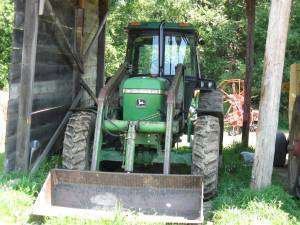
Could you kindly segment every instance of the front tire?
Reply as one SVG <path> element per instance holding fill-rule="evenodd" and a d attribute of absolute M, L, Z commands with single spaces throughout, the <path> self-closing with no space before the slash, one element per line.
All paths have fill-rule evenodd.
<path fill-rule="evenodd" d="M 95 113 L 83 111 L 79 112 L 75 112 L 70 118 L 66 128 L 63 145 L 63 150 L 62 155 L 63 159 L 62 164 L 64 168 L 74 170 L 89 170 L 91 162 L 91 150 L 94 133 L 95 125 L 95 120 L 96 116 Z"/>
<path fill-rule="evenodd" d="M 219 157 L 220 147 L 219 143 L 220 141 L 220 127 L 219 118 L 212 116 L 208 115 L 204 115 L 198 117 L 195 123 L 194 128 L 194 139 L 192 151 L 192 174 L 197 175 L 203 176 L 204 188 L 204 199 L 207 200 L 211 198 L 216 195 L 217 191 L 218 177 Z"/>

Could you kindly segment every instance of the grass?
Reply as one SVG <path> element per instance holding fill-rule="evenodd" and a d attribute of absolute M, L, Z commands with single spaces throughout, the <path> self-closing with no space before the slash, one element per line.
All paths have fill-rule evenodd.
<path fill-rule="evenodd" d="M 251 175 L 251 167 L 244 165 L 240 158 L 239 153 L 246 150 L 250 151 L 253 149 L 245 149 L 242 145 L 236 144 L 224 150 L 223 159 L 223 165 L 220 170 L 219 189 L 219 193 L 212 203 L 213 210 L 206 218 L 207 224 L 269 224 L 300 224 L 300 202 L 285 192 L 279 177 L 275 175 L 273 178 L 273 184 L 269 187 L 259 192 L 251 190 L 249 186 Z M 50 168 L 56 167 L 60 162 L 59 157 L 52 157 L 50 161 L 40 169 L 38 173 L 34 176 L 30 177 L 20 173 L 0 174 L 0 224 L 37 224 L 34 220 L 30 221 L 29 216 L 32 205 Z M 42 222 L 42 224 L 52 225 L 83 224 L 91 225 L 96 224 L 106 225 L 137 224 L 141 223 L 130 223 L 116 211 L 115 217 L 108 220 L 94 221 L 90 221 L 71 218 L 45 218 Z M 3 160 L 3 155 L 0 154 L 0 159 Z"/>
<path fill-rule="evenodd" d="M 210 216 L 209 220 L 215 224 L 296 224 L 300 224 L 300 202 L 291 196 L 285 191 L 280 178 L 275 174 L 273 177 L 272 185 L 259 192 L 251 189 L 249 187 L 251 176 L 251 167 L 244 165 L 239 156 L 239 152 L 247 150 L 241 145 L 238 144 L 224 150 L 223 159 L 223 165 L 220 172 L 219 185 L 219 194 L 213 201 L 213 212 Z M 252 149 L 248 149 L 248 151 L 252 151 Z"/>

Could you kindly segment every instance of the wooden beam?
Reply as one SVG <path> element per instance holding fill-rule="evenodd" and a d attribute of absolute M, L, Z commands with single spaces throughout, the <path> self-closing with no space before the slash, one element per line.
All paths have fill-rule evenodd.
<path fill-rule="evenodd" d="M 101 34 L 103 33 L 106 21 L 108 14 L 108 12 L 106 12 L 101 21 L 98 28 L 97 32 L 96 32 L 88 46 L 88 47 L 84 53 L 83 60 L 86 61 L 90 51 L 91 51 L 92 47 L 98 39 Z"/>
<path fill-rule="evenodd" d="M 96 90 L 96 95 L 98 95 L 99 94 L 101 89 L 104 85 L 105 81 L 105 29 L 105 24 L 104 25 L 104 26 L 98 38 L 98 51 L 97 58 L 98 56 L 97 65 L 97 71 Z M 106 19 L 107 13 L 109 9 L 108 1 L 106 0 L 100 0 L 99 3 L 99 16 L 100 26 L 102 22 L 106 23 Z"/>
<path fill-rule="evenodd" d="M 256 147 L 255 156 L 252 173 L 251 187 L 255 189 L 261 189 L 271 184 L 271 180 L 275 147 L 276 134 L 278 125 L 279 107 L 281 91 L 281 87 L 285 54 L 290 12 L 291 8 L 291 0 L 272 0 L 271 5 L 265 54 L 264 65 L 264 72 L 261 93 L 260 107 L 259 109 L 260 113 L 259 118 Z"/>
<path fill-rule="evenodd" d="M 49 141 L 47 145 L 40 156 L 39 157 L 35 162 L 31 170 L 30 171 L 30 175 L 32 175 L 38 171 L 38 170 L 49 154 L 53 146 L 56 142 L 57 140 L 60 136 L 66 125 L 69 120 L 70 116 L 72 115 L 72 111 L 79 103 L 82 96 L 82 92 L 80 91 L 75 98 L 72 103 L 70 107 L 70 110 L 67 112 L 62 121 Z"/>
<path fill-rule="evenodd" d="M 61 35 L 61 36 L 57 38 L 59 42 L 61 40 L 62 40 L 68 51 L 71 54 L 72 58 L 76 63 L 80 72 L 83 73 L 84 73 L 84 68 L 82 60 L 80 56 L 75 52 L 74 51 L 66 36 L 62 25 L 60 21 L 56 15 L 51 4 L 49 0 L 46 0 L 45 4 L 45 8 L 49 11 L 50 15 L 54 21 L 55 24 L 58 29 L 58 30 Z"/>
<path fill-rule="evenodd" d="M 44 14 L 45 2 L 47 0 L 39 0 L 39 15 L 43 15 Z"/>
<path fill-rule="evenodd" d="M 22 57 L 21 78 L 19 88 L 19 95 L 18 118 L 17 132 L 16 155 L 16 170 L 27 171 L 29 167 L 29 163 L 31 151 L 29 142 L 30 140 L 31 116 L 32 106 L 33 85 L 34 81 L 36 58 L 37 41 L 38 31 L 38 26 L 39 0 L 27 0 L 25 7 L 25 18 L 24 29 L 23 44 Z"/>
<path fill-rule="evenodd" d="M 82 8 L 77 8 L 75 11 L 75 30 L 74 47 L 75 51 L 76 49 L 76 54 L 81 55 L 82 55 L 83 51 L 83 39 L 84 17 L 84 9 Z M 73 91 L 72 89 L 73 95 L 73 99 L 77 95 L 80 89 L 80 79 L 81 75 L 79 71 L 77 69 L 76 65 L 74 65 L 73 79 Z"/>
<path fill-rule="evenodd" d="M 246 6 L 247 24 L 248 22 L 247 31 L 248 35 L 247 36 L 247 42 L 246 65 L 246 73 L 244 95 L 243 116 L 242 139 L 242 143 L 246 146 L 248 146 L 249 138 L 250 119 L 251 109 L 251 98 L 252 92 L 251 90 L 253 74 L 254 62 L 254 38 L 255 16 L 255 6 L 256 0 L 246 0 Z"/>

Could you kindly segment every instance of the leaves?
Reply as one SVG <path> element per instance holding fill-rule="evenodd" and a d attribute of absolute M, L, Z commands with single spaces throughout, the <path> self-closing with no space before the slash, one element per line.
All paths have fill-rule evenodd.
<path fill-rule="evenodd" d="M 10 62 L 11 46 L 12 37 L 11 36 L 13 28 L 14 10 L 13 4 L 12 0 L 1 0 L 0 5 L 0 58 L 0 89 L 7 85 L 8 70 L 8 66 Z"/>

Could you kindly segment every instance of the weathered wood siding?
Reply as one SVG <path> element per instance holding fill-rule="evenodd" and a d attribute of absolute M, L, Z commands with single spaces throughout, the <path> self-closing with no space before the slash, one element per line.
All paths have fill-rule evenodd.
<path fill-rule="evenodd" d="M 98 0 L 87 0 L 89 1 L 85 1 L 85 5 L 84 26 L 84 42 L 83 49 L 84 47 L 84 52 L 91 42 L 91 40 L 97 31 L 99 23 L 99 9 L 98 4 L 99 6 Z M 87 60 L 84 66 L 85 70 L 85 74 L 83 75 L 83 79 L 95 93 L 96 89 L 96 84 L 97 64 L 97 60 L 98 44 L 99 43 L 95 42 L 87 58 Z M 88 106 L 93 103 L 93 102 L 87 94 L 88 93 L 84 93 L 83 101 L 82 102 L 82 106 Z"/>
<path fill-rule="evenodd" d="M 292 114 L 296 97 L 298 95 L 300 95 L 300 64 L 292 64 L 290 68 L 290 82 L 289 101 L 289 125 L 291 125 Z"/>
<path fill-rule="evenodd" d="M 57 29 L 46 9 L 44 16 L 39 17 L 39 27 L 36 60 L 35 78 L 32 101 L 31 126 L 30 145 L 35 139 L 40 146 L 33 156 L 34 159 L 41 153 L 63 118 L 72 102 L 74 81 L 74 75 L 76 71 L 75 63 L 67 55 L 68 53 L 60 40 L 56 39 Z M 5 167 L 6 171 L 15 170 L 17 124 L 18 120 L 19 86 L 21 70 L 23 39 L 24 16 L 25 8 L 25 0 L 15 0 L 15 20 L 13 36 L 13 46 L 11 66 L 9 78 L 9 94 L 8 117 L 6 136 L 6 154 Z M 74 46 L 75 40 L 75 9 L 78 7 L 77 0 L 50 0 L 50 1 L 57 16 L 63 25 L 65 33 L 70 43 Z M 98 0 L 86 0 L 84 36 L 84 43 L 88 42 L 88 38 L 92 33 L 95 25 L 97 27 L 98 11 Z M 94 91 L 95 90 L 97 54 L 97 46 L 93 46 L 95 50 L 91 52 L 89 59 L 85 65 L 86 72 L 84 78 Z M 86 96 L 86 102 L 90 102 Z"/>

